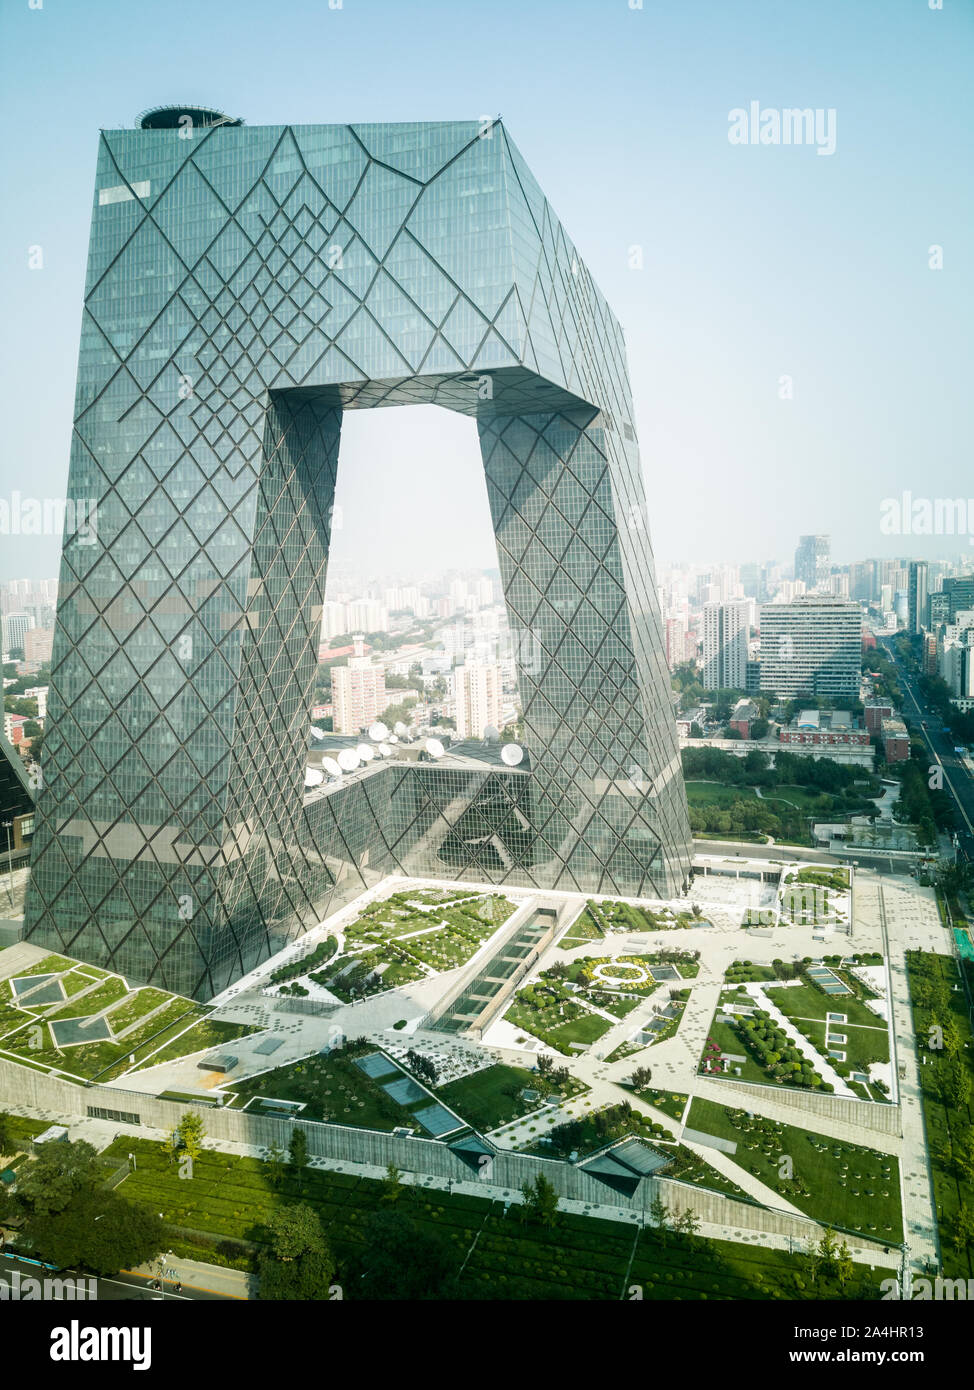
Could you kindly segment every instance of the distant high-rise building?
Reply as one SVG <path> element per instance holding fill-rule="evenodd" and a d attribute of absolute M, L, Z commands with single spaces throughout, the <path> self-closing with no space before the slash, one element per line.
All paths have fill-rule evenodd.
<path fill-rule="evenodd" d="M 333 729 L 338 734 L 354 734 L 374 723 L 385 709 L 388 702 L 386 693 L 384 668 L 373 664 L 368 657 L 354 656 L 349 659 L 347 666 L 332 667 Z"/>
<path fill-rule="evenodd" d="M 910 561 L 908 576 L 908 629 L 911 635 L 918 635 L 928 622 L 928 566 L 925 560 Z"/>
<path fill-rule="evenodd" d="M 384 632 L 389 630 L 388 610 L 378 601 L 370 599 L 353 601 L 347 605 L 347 616 L 351 631 L 376 632 Z"/>
<path fill-rule="evenodd" d="M 790 603 L 765 605 L 761 611 L 761 689 L 785 699 L 811 695 L 853 703 L 859 696 L 862 646 L 862 612 L 859 603 L 824 595 L 807 595 Z"/>
<path fill-rule="evenodd" d="M 502 693 L 502 673 L 500 665 L 467 663 L 455 669 L 454 675 L 456 731 L 458 738 L 481 738 L 488 727 L 499 728 L 501 723 Z"/>
<path fill-rule="evenodd" d="M 45 664 L 51 662 L 54 627 L 35 627 L 27 630 L 24 634 L 23 640 L 24 660 L 26 664 Z"/>
<path fill-rule="evenodd" d="M 670 616 L 665 619 L 664 630 L 667 663 L 671 671 L 688 659 L 687 654 L 687 628 L 686 621 L 680 616 Z"/>
<path fill-rule="evenodd" d="M 707 603 L 703 610 L 703 658 L 702 681 L 706 689 L 745 688 L 748 653 L 748 600 L 739 600 L 727 603 Z"/>
<path fill-rule="evenodd" d="M 825 585 L 828 579 L 830 562 L 830 537 L 826 535 L 804 535 L 799 538 L 799 544 L 795 553 L 795 580 L 804 582 L 807 591 L 813 591 Z"/>
<path fill-rule="evenodd" d="M 12 612 L 3 617 L 2 624 L 2 643 L 4 654 L 24 648 L 25 635 L 34 625 L 34 620 L 30 615 L 24 612 Z"/>

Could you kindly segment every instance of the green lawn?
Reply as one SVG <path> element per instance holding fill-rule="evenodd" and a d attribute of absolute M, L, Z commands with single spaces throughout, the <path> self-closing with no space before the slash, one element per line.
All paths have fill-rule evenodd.
<path fill-rule="evenodd" d="M 823 1275 L 813 1285 L 806 1258 L 749 1244 L 704 1241 L 652 1230 L 634 1230 L 631 1224 L 561 1213 L 553 1230 L 522 1224 L 514 1207 L 505 1215 L 503 1206 L 484 1197 L 408 1188 L 400 1199 L 403 1209 L 424 1232 L 435 1232 L 449 1245 L 462 1276 L 458 1294 L 463 1298 L 491 1300 L 620 1300 L 632 1298 L 635 1286 L 645 1300 L 696 1300 L 877 1298 L 879 1277 L 861 1265 L 844 1290 Z M 175 1236 L 170 1242 L 176 1254 L 248 1267 L 249 1257 L 242 1247 L 237 1255 L 217 1247 L 223 1239 L 265 1241 L 270 1212 L 285 1203 L 306 1202 L 316 1210 L 337 1261 L 340 1283 L 344 1265 L 362 1250 L 365 1222 L 382 1204 L 382 1184 L 353 1174 L 313 1170 L 287 1179 L 279 1192 L 271 1188 L 266 1167 L 258 1160 L 206 1150 L 195 1162 L 193 1182 L 182 1182 L 156 1142 L 122 1136 L 107 1152 L 121 1159 L 135 1151 L 139 1166 L 117 1189 L 123 1197 L 163 1214 L 169 1224 L 202 1232 L 195 1242 Z"/>
<path fill-rule="evenodd" d="M 779 1010 L 789 1018 L 815 1019 L 824 1022 L 828 1013 L 844 1014 L 851 1023 L 861 1026 L 883 1026 L 883 1020 L 852 995 L 829 996 L 813 984 L 796 984 L 770 990 L 769 995 Z M 841 1031 L 841 1024 L 835 1027 Z"/>
<path fill-rule="evenodd" d="M 748 1121 L 745 1111 L 695 1097 L 687 1120 L 691 1128 L 738 1143 L 732 1159 L 815 1220 L 896 1244 L 903 1240 L 898 1160 L 891 1156 L 757 1116 Z M 789 1179 L 781 1177 L 781 1163 L 790 1158 L 793 1176 Z"/>
<path fill-rule="evenodd" d="M 538 1108 L 542 1100 L 525 1101 L 521 1097 L 521 1090 L 548 1091 L 547 1085 L 539 1075 L 524 1068 L 503 1064 L 497 1064 L 436 1089 L 437 1093 L 446 1105 L 468 1122 L 473 1128 L 483 1131 L 494 1129 Z M 559 1086 L 559 1093 L 566 1095 L 580 1094 L 588 1089 L 583 1082 L 572 1080 L 567 1088 Z"/>
<path fill-rule="evenodd" d="M 941 1247 L 941 1271 L 946 1278 L 974 1278 L 974 1245 L 957 1246 L 957 1219 L 962 1207 L 974 1212 L 974 1181 L 949 1158 L 949 1145 L 956 1140 L 962 1140 L 974 1124 L 974 1108 L 970 1096 L 962 1105 L 950 1100 L 941 1087 L 950 1064 L 943 1049 L 929 1049 L 930 1029 L 935 1023 L 946 1030 L 952 1021 L 960 1044 L 957 1053 L 958 1064 L 974 1082 L 974 1042 L 966 1012 L 963 991 L 953 991 L 958 979 L 956 966 L 952 958 L 927 952 L 908 951 L 906 957 L 915 1032 L 922 1060 L 919 1071 L 925 1126 L 932 1173 Z"/>

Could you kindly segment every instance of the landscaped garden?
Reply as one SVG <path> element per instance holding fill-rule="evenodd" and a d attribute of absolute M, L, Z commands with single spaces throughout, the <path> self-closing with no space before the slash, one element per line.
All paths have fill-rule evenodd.
<path fill-rule="evenodd" d="M 665 1212 L 662 1230 L 559 1212 L 552 1227 L 521 1223 L 518 1211 L 488 1197 L 428 1191 L 408 1185 L 395 1203 L 422 1236 L 433 1236 L 450 1248 L 459 1277 L 458 1296 L 477 1299 L 627 1300 L 638 1294 L 646 1300 L 670 1299 L 697 1300 L 875 1298 L 878 1278 L 864 1266 L 856 1266 L 843 1282 L 820 1266 L 814 1273 L 808 1257 L 746 1244 L 705 1240 L 670 1229 L 679 1213 Z M 177 1255 L 249 1269 L 268 1239 L 268 1220 L 283 1205 L 302 1202 L 314 1209 L 338 1263 L 337 1282 L 364 1251 L 369 1218 L 388 1207 L 389 1187 L 383 1181 L 319 1169 L 289 1173 L 275 1186 L 269 1166 L 260 1160 L 206 1150 L 195 1161 L 193 1182 L 183 1182 L 159 1143 L 122 1135 L 106 1152 L 121 1162 L 134 1152 L 138 1166 L 117 1189 L 123 1197 L 162 1215 L 173 1229 L 170 1244 Z"/>
<path fill-rule="evenodd" d="M 345 950 L 329 959 L 322 969 L 310 973 L 310 979 L 346 1003 L 425 978 L 429 975 L 463 965 L 517 909 L 517 904 L 502 895 L 418 889 L 396 893 L 364 908 L 357 919 L 344 929 Z M 289 978 L 309 972 L 309 967 L 298 961 L 285 968 Z M 279 970 L 272 979 L 285 974 Z"/>
<path fill-rule="evenodd" d="M 687 1122 L 690 1128 L 738 1144 L 732 1159 L 795 1206 L 818 1221 L 897 1245 L 903 1240 L 898 1160 L 892 1155 L 842 1141 L 697 1097 L 693 1098 Z"/>
<path fill-rule="evenodd" d="M 556 979 L 541 979 L 518 990 L 504 1016 L 506 1020 L 566 1055 L 580 1050 L 572 1044 L 591 1045 L 613 1026 L 613 1020 L 593 1011 L 575 999 L 571 990 Z"/>
<path fill-rule="evenodd" d="M 406 1078 L 391 1062 L 381 1075 L 374 1077 L 357 1064 L 357 1059 L 376 1054 L 375 1046 L 363 1040 L 357 1040 L 326 1054 L 316 1054 L 227 1086 L 234 1108 L 239 1108 L 253 1097 L 300 1103 L 302 1118 L 388 1131 L 398 1127 L 421 1128 L 413 1112 L 433 1104 L 431 1096 L 411 1078 Z M 384 1088 L 384 1084 L 396 1087 L 403 1098 L 402 1104 Z M 261 1109 L 259 1100 L 251 1100 L 248 1111 Z"/>
<path fill-rule="evenodd" d="M 247 1025 L 212 1022 L 206 1018 L 206 1010 L 193 1001 L 152 987 L 132 988 L 120 976 L 52 954 L 11 979 L 0 981 L 0 1056 L 40 1070 L 49 1071 L 69 1081 L 107 1081 L 133 1068 L 182 1055 L 256 1031 Z M 32 995 L 28 981 L 35 976 L 51 976 Z M 103 1017 L 90 1025 L 91 1041 L 84 1041 L 88 1025 L 82 1021 L 101 1013 Z"/>
<path fill-rule="evenodd" d="M 603 934 L 611 931 L 646 932 L 705 926 L 710 924 L 694 903 L 688 911 L 677 911 L 665 906 L 652 909 L 619 901 L 602 901 L 588 900 L 586 910 L 589 917 Z"/>

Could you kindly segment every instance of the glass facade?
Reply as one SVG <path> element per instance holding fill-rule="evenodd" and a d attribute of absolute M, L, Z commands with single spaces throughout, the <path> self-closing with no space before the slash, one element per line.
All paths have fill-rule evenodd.
<path fill-rule="evenodd" d="M 637 895 L 680 892 L 690 864 L 690 841 L 621 330 L 501 123 L 272 127 L 182 123 L 174 113 L 146 129 L 103 132 L 99 149 L 68 493 L 96 522 L 65 536 L 45 753 L 26 918 L 28 938 L 201 998 L 220 989 L 387 871 Z M 303 779 L 343 410 L 432 401 L 477 418 L 507 608 L 517 642 L 529 771 L 393 765 L 324 795 L 304 797 Z"/>

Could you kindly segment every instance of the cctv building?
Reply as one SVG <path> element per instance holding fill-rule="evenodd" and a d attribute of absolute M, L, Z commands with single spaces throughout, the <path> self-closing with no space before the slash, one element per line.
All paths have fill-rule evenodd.
<path fill-rule="evenodd" d="M 136 129 L 103 132 L 99 145 L 68 491 L 88 523 L 65 535 L 45 752 L 25 924 L 28 939 L 201 998 L 210 996 L 389 873 L 587 892 L 673 896 L 686 886 L 691 848 L 621 328 L 500 122 L 250 127 L 215 112 L 181 107 L 147 112 Z M 306 788 L 310 719 L 343 410 L 434 403 L 475 419 L 518 669 L 526 754 L 516 767 L 470 745 L 431 762 L 414 746 Z"/>

